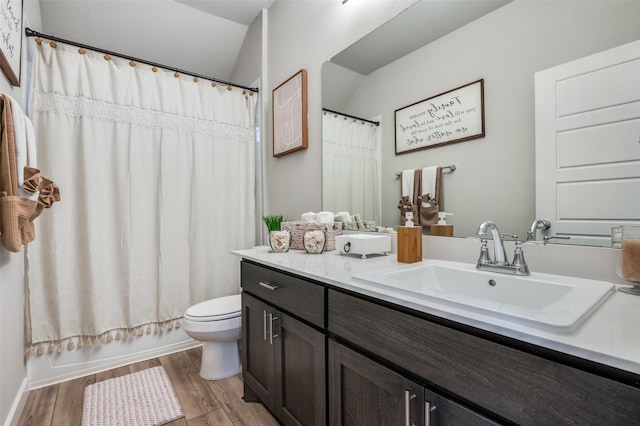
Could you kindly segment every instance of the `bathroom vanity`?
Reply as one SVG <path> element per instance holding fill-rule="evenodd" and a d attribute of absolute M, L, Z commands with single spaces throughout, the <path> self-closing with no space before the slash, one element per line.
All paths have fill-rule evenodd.
<path fill-rule="evenodd" d="M 335 254 L 309 255 L 303 252 L 270 253 L 267 246 L 233 252 L 241 258 L 243 313 L 242 357 L 246 401 L 261 401 L 284 425 L 339 425 L 388 424 L 409 425 L 450 424 L 457 425 L 520 424 L 524 425 L 589 424 L 637 425 L 640 418 L 640 339 L 636 333 L 640 318 L 640 299 L 612 291 L 596 310 L 570 329 L 560 329 L 498 318 L 438 301 L 424 300 L 354 278 L 362 274 L 409 268 L 396 262 L 394 255 L 363 259 Z"/>

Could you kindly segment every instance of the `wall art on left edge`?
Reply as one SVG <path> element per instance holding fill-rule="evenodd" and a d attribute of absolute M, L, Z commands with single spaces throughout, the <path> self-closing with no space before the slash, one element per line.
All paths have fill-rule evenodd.
<path fill-rule="evenodd" d="M 23 11 L 23 0 L 3 0 L 0 4 L 0 67 L 6 76 L 11 85 L 16 86 L 20 86 L 21 61 L 22 45 Z"/>
<path fill-rule="evenodd" d="M 307 128 L 307 71 L 302 69 L 273 90 L 272 97 L 273 131 L 273 156 L 278 157 L 307 148 L 308 141 Z"/>

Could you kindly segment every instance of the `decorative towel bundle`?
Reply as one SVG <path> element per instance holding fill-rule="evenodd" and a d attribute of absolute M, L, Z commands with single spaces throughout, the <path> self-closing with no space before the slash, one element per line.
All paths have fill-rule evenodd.
<path fill-rule="evenodd" d="M 2 112 L 0 119 L 1 130 L 0 149 L 0 240 L 5 248 L 13 252 L 20 252 L 22 244 L 27 244 L 35 239 L 35 230 L 33 222 L 44 210 L 60 199 L 59 190 L 53 181 L 40 176 L 40 171 L 35 167 L 36 157 L 34 134 L 31 123 L 24 115 L 18 103 L 7 94 L 1 94 Z"/>
<path fill-rule="evenodd" d="M 438 212 L 444 211 L 442 184 L 442 169 L 438 165 L 416 170 L 406 170 L 402 172 L 402 185 L 401 183 L 402 196 L 398 206 L 401 217 L 401 225 L 406 224 L 406 212 L 412 212 L 414 225 L 429 226 L 438 223 Z"/>
<path fill-rule="evenodd" d="M 435 166 L 431 167 L 426 167 L 422 169 L 421 194 L 418 198 L 419 200 L 419 223 L 423 226 L 429 226 L 438 223 L 438 212 L 444 211 L 442 192 L 442 171 L 441 167 Z"/>

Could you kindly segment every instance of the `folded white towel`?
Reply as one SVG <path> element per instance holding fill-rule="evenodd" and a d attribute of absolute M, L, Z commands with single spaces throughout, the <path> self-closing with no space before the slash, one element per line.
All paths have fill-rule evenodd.
<path fill-rule="evenodd" d="M 334 214 L 334 219 L 336 222 L 340 222 L 347 223 L 352 221 L 350 213 L 347 211 L 341 211 L 343 212 L 338 212 Z"/>
<path fill-rule="evenodd" d="M 317 217 L 316 213 L 312 212 L 306 212 L 308 213 L 303 213 L 301 216 L 301 221 L 304 223 L 316 223 L 317 221 Z"/>
<path fill-rule="evenodd" d="M 421 185 L 422 189 L 422 195 L 429 194 L 432 198 L 436 198 L 436 183 L 438 166 L 433 166 L 429 167 L 422 168 L 422 181 Z M 422 203 L 424 207 L 431 207 L 431 205 L 427 203 Z"/>
<path fill-rule="evenodd" d="M 325 211 L 321 212 L 317 212 L 316 217 L 317 223 L 324 224 L 333 223 L 334 221 L 334 213 L 330 212 L 326 212 Z"/>
<path fill-rule="evenodd" d="M 402 197 L 409 197 L 409 201 L 413 199 L 414 183 L 414 169 L 410 169 L 402 171 Z"/>

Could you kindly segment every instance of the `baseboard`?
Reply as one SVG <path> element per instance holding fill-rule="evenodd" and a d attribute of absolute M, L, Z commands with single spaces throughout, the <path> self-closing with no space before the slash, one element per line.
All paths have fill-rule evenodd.
<path fill-rule="evenodd" d="M 88 366 L 93 363 L 88 363 L 67 373 L 63 374 L 50 376 L 42 380 L 32 381 L 29 386 L 29 389 L 34 390 L 40 388 L 75 379 L 117 368 L 131 364 L 144 361 L 201 346 L 201 342 L 191 339 L 189 340 L 140 352 L 125 356 L 118 356 L 114 361 L 102 361 L 98 365 Z"/>
<path fill-rule="evenodd" d="M 16 396 L 9 412 L 5 421 L 4 426 L 17 426 L 24 407 L 26 403 L 27 399 L 29 395 L 29 384 L 28 379 L 29 378 L 25 377 Z"/>

